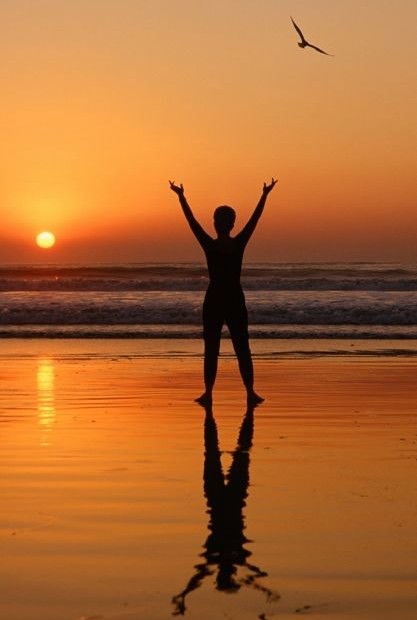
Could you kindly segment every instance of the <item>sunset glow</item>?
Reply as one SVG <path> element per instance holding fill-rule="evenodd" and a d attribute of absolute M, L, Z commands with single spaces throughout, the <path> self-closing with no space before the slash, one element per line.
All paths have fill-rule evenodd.
<path fill-rule="evenodd" d="M 255 2 L 155 2 L 62 2 L 42 0 L 34 11 L 25 0 L 1 3 L 0 18 L 3 28 L 0 48 L 6 88 L 2 101 L 1 198 L 3 225 L 0 235 L 0 261 L 37 262 L 36 247 L 27 242 L 34 231 L 50 225 L 61 240 L 53 258 L 58 262 L 109 261 L 173 261 L 204 260 L 178 213 L 167 179 L 183 183 L 190 203 L 202 224 L 211 232 L 214 207 L 228 203 L 237 210 L 236 230 L 243 225 L 255 204 L 264 181 L 275 177 L 280 181 L 247 254 L 247 260 L 264 261 L 415 260 L 416 91 L 415 76 L 417 5 L 410 0 L 336 3 L 329 0 L 266 0 L 261 7 Z M 308 48 L 300 50 L 291 15 L 309 39 L 335 55 L 331 58 Z"/>

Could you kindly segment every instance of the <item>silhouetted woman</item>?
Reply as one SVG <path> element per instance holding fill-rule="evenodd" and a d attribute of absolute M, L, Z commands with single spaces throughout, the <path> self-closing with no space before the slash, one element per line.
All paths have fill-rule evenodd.
<path fill-rule="evenodd" d="M 170 187 L 177 194 L 185 216 L 193 233 L 202 247 L 206 257 L 209 275 L 209 285 L 205 296 L 203 308 L 203 323 L 205 348 L 204 357 L 204 372 L 205 392 L 196 400 L 202 404 L 211 403 L 212 393 L 216 377 L 222 327 L 224 323 L 228 326 L 234 349 L 238 360 L 240 372 L 247 392 L 248 404 L 256 405 L 264 400 L 254 391 L 254 376 L 252 359 L 249 345 L 248 316 L 243 292 L 240 280 L 244 250 L 256 227 L 265 205 L 267 197 L 277 182 L 273 178 L 269 185 L 264 183 L 262 195 L 251 217 L 243 229 L 234 238 L 230 235 L 235 223 L 236 212 L 229 206 L 219 206 L 214 213 L 214 226 L 218 237 L 214 238 L 207 234 L 195 218 L 185 197 L 183 185 L 178 186 L 170 181 Z"/>

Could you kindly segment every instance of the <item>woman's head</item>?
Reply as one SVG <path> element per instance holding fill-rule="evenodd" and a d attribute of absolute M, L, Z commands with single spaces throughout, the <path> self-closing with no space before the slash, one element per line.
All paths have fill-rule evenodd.
<path fill-rule="evenodd" d="M 216 208 L 214 212 L 214 225 L 215 229 L 218 234 L 229 234 L 233 227 L 235 222 L 236 214 L 233 208 L 229 206 L 224 205 Z"/>

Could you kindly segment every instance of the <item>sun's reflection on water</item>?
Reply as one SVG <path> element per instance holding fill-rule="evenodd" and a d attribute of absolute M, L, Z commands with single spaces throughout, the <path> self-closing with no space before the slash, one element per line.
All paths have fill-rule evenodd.
<path fill-rule="evenodd" d="M 41 438 L 41 445 L 46 446 L 50 445 L 50 432 L 56 419 L 55 396 L 55 371 L 54 360 L 47 358 L 41 358 L 38 360 L 37 377 L 37 400 L 38 422 L 43 431 Z"/>

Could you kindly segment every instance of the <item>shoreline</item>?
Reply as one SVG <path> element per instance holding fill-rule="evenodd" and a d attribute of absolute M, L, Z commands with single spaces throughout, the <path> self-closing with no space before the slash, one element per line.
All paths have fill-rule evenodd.
<path fill-rule="evenodd" d="M 158 358 L 174 359 L 184 357 L 203 358 L 203 340 L 199 338 L 148 338 L 144 339 L 126 338 L 92 338 L 12 338 L 0 339 L 2 343 L 0 358 L 25 356 L 30 358 L 46 354 L 66 355 L 77 355 L 79 351 L 86 355 L 107 357 Z M 338 358 L 343 357 L 352 358 L 383 357 L 390 358 L 417 357 L 417 340 L 387 339 L 320 339 L 303 338 L 301 339 L 251 339 L 250 344 L 254 360 L 277 360 L 291 358 L 316 358 L 321 357 Z M 230 339 L 222 337 L 220 357 L 227 359 L 235 357 Z"/>

